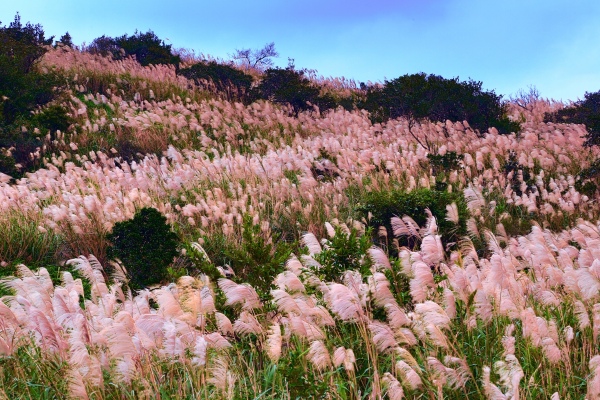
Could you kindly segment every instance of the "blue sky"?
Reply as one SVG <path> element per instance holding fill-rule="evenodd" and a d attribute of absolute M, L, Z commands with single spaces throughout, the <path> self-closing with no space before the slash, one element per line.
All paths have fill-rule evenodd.
<path fill-rule="evenodd" d="M 76 44 L 87 43 L 104 34 L 114 36 L 151 29 L 175 47 L 184 47 L 225 59 L 238 48 L 259 48 L 273 40 L 280 55 L 275 64 L 285 66 L 289 57 L 294 59 L 296 67 L 316 69 L 323 76 L 343 76 L 361 81 L 381 81 L 410 73 L 422 72 L 482 81 L 484 88 L 507 96 L 534 84 L 543 97 L 566 101 L 583 98 L 583 93 L 600 91 L 600 1 L 594 0 L 333 0 L 226 0 L 214 1 L 112 0 L 96 1 L 74 0 L 5 0 L 0 3 L 0 21 L 7 25 L 19 10 L 23 22 L 41 23 L 47 34 L 59 36 L 68 30 Z"/>

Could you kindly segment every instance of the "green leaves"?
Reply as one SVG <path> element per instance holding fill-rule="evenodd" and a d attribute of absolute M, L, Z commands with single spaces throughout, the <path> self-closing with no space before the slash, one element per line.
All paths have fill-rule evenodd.
<path fill-rule="evenodd" d="M 139 288 L 158 283 L 165 279 L 168 274 L 167 268 L 177 254 L 177 237 L 163 215 L 155 209 L 146 207 L 137 212 L 132 219 L 116 223 L 107 239 L 113 244 L 108 250 L 109 257 L 118 258 L 123 262 L 130 276 L 130 285 L 134 288 Z"/>
<path fill-rule="evenodd" d="M 481 82 L 470 80 L 461 83 L 458 78 L 446 79 L 437 75 L 428 75 L 423 73 L 405 75 L 391 81 L 386 81 L 383 87 L 373 87 L 368 89 L 366 100 L 361 106 L 371 112 L 371 119 L 375 122 L 383 122 L 391 118 L 406 117 L 411 125 L 418 121 L 426 120 L 440 122 L 448 120 L 455 121 L 462 121 L 467 120 L 472 128 L 482 134 L 490 127 L 496 127 L 500 133 L 509 133 L 520 129 L 519 125 L 509 120 L 506 116 L 506 105 L 501 102 L 501 96 L 492 91 L 483 91 Z"/>
<path fill-rule="evenodd" d="M 135 56 L 137 61 L 143 66 L 147 66 L 151 64 L 173 64 L 178 68 L 181 60 L 179 56 L 173 55 L 171 51 L 171 45 L 167 45 L 150 30 L 145 33 L 136 31 L 133 35 L 129 36 L 125 34 L 119 37 L 113 38 L 104 35 L 95 39 L 88 48 L 88 51 L 104 55 L 110 55 L 115 59 L 122 59 L 125 55 L 130 56 Z"/>
<path fill-rule="evenodd" d="M 600 91 L 592 93 L 588 92 L 584 94 L 585 99 L 574 103 L 572 106 L 564 108 L 553 113 L 545 113 L 543 122 L 585 124 L 587 131 L 585 146 L 600 145 Z"/>
<path fill-rule="evenodd" d="M 225 94 L 228 100 L 248 100 L 248 93 L 252 84 L 253 80 L 251 76 L 231 66 L 210 61 L 211 62 L 201 62 L 184 69 L 181 69 L 178 73 L 189 79 L 195 80 L 198 84 L 202 79 L 213 83 L 218 91 Z"/>

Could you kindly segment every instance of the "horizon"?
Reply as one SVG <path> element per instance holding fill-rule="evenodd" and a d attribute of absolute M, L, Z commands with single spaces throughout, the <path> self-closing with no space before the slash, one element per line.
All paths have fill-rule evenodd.
<path fill-rule="evenodd" d="M 380 82 L 419 72 L 482 82 L 485 90 L 493 90 L 506 98 L 532 86 L 538 89 L 541 97 L 565 102 L 583 99 L 584 93 L 600 91 L 600 49 L 596 44 L 600 29 L 596 22 L 600 14 L 600 3 L 581 1 L 567 8 L 557 0 L 548 2 L 534 1 L 524 4 L 511 0 L 496 4 L 480 4 L 473 0 L 426 0 L 421 2 L 377 0 L 367 6 L 358 1 L 344 2 L 337 0 L 318 3 L 313 0 L 308 0 L 299 5 L 263 0 L 250 4 L 232 0 L 217 5 L 213 3 L 189 4 L 180 0 L 166 5 L 154 0 L 143 2 L 136 0 L 125 4 L 112 0 L 99 4 L 81 4 L 71 0 L 59 0 L 49 3 L 38 0 L 24 0 L 17 6 L 10 4 L 0 4 L 0 22 L 7 26 L 18 12 L 23 23 L 41 24 L 47 36 L 55 35 L 55 40 L 68 31 L 77 46 L 103 35 L 116 36 L 151 30 L 174 49 L 184 48 L 225 60 L 238 49 L 246 48 L 257 49 L 272 41 L 280 55 L 274 61 L 275 66 L 286 67 L 289 58 L 294 59 L 296 67 L 312 69 L 324 77 L 342 77 L 360 82 Z"/>

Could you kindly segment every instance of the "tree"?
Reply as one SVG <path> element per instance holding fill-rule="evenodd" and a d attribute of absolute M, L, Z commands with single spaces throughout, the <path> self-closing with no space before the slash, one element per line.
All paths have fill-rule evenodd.
<path fill-rule="evenodd" d="M 295 66 L 291 65 L 284 69 L 280 68 L 271 68 L 266 70 L 259 85 L 253 91 L 253 99 L 264 99 L 272 102 L 291 105 L 295 114 L 303 111 L 312 109 L 312 105 L 317 105 L 321 111 L 337 106 L 335 102 L 330 96 L 321 96 L 319 87 L 315 85 L 308 79 L 304 75 L 304 71 L 298 71 L 293 67 Z"/>
<path fill-rule="evenodd" d="M 7 27 L 0 27 L 0 110 L 3 124 L 12 124 L 19 116 L 26 115 L 37 106 L 47 104 L 54 96 L 53 87 L 56 83 L 52 76 L 38 73 L 35 69 L 36 64 L 46 51 L 44 46 L 52 44 L 53 37 L 46 39 L 43 28 L 39 25 L 33 25 L 28 22 L 25 26 L 21 23 L 19 14 L 17 14 L 13 22 Z"/>
<path fill-rule="evenodd" d="M 490 127 L 496 127 L 500 133 L 509 133 L 520 129 L 519 124 L 511 121 L 506 117 L 506 104 L 501 101 L 502 96 L 496 94 L 492 91 L 483 91 L 481 82 L 470 80 L 462 83 L 458 78 L 446 79 L 437 75 L 428 75 L 423 73 L 405 75 L 391 81 L 386 81 L 382 87 L 371 87 L 367 89 L 366 99 L 360 106 L 370 111 L 373 122 L 383 122 L 391 118 L 405 117 L 409 120 L 409 129 L 415 124 L 424 120 L 442 122 L 447 120 L 456 121 L 467 120 L 472 128 L 483 133 Z"/>
<path fill-rule="evenodd" d="M 116 59 L 120 59 L 123 57 L 124 53 L 116 42 L 116 39 L 103 35 L 102 36 L 94 39 L 91 43 L 86 49 L 89 53 L 95 54 L 99 54 L 103 56 L 110 56 Z"/>
<path fill-rule="evenodd" d="M 274 42 L 266 44 L 262 49 L 257 50 L 245 49 L 236 49 L 236 53 L 233 55 L 233 59 L 238 60 L 245 69 L 252 68 L 262 70 L 273 66 L 273 62 L 272 57 L 278 57 L 279 53 L 276 51 Z"/>
<path fill-rule="evenodd" d="M 198 84 L 202 84 L 202 80 L 212 82 L 217 90 L 225 95 L 228 100 L 247 100 L 247 95 L 253 82 L 253 77 L 231 66 L 218 63 L 214 61 L 208 62 L 201 62 L 180 70 L 179 74 L 193 80 Z"/>
<path fill-rule="evenodd" d="M 518 90 L 514 95 L 510 97 L 510 101 L 512 102 L 521 108 L 526 109 L 524 110 L 532 111 L 533 104 L 540 99 L 540 94 L 538 90 L 535 86 L 529 86 L 528 90 L 526 91 L 522 89 Z"/>
<path fill-rule="evenodd" d="M 56 44 L 61 44 L 64 46 L 71 47 L 72 49 L 73 45 L 72 38 L 68 31 L 65 34 L 60 37 Z"/>
<path fill-rule="evenodd" d="M 171 46 L 164 43 L 153 31 L 149 30 L 146 34 L 136 31 L 133 35 L 129 36 L 126 34 L 116 38 L 108 37 L 104 35 L 93 40 L 87 50 L 92 53 L 101 54 L 105 56 L 111 56 L 115 59 L 122 59 L 126 56 L 135 56 L 137 61 L 144 66 L 152 64 L 170 64 L 175 65 L 177 69 L 181 61 L 180 57 L 172 53 Z"/>
<path fill-rule="evenodd" d="M 62 85 L 54 73 L 42 73 L 36 69 L 37 63 L 46 51 L 46 46 L 52 44 L 53 37 L 47 38 L 41 25 L 22 24 L 18 13 L 13 22 L 7 26 L 0 26 L 0 147 L 8 148 L 13 147 L 12 157 L 4 156 L 0 162 L 0 171 L 15 177 L 19 176 L 21 172 L 14 167 L 19 162 L 25 171 L 35 162 L 29 158 L 29 154 L 42 144 L 39 138 L 28 132 L 22 132 L 21 126 L 32 126 L 49 129 L 58 123 L 65 122 L 67 117 L 65 112 L 57 107 L 32 116 L 31 112 L 50 102 L 56 96 L 57 90 Z M 57 121 L 62 117 L 64 121 Z"/>
<path fill-rule="evenodd" d="M 546 113 L 544 116 L 544 122 L 563 123 L 585 124 L 587 132 L 585 145 L 588 146 L 600 145 L 600 91 L 592 93 L 586 92 L 584 96 L 584 100 L 579 100 L 570 106 L 557 111 L 553 113 Z"/>

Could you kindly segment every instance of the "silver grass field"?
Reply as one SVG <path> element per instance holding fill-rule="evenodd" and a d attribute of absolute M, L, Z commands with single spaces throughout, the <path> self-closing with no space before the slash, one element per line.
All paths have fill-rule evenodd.
<path fill-rule="evenodd" d="M 262 100 L 249 105 L 221 100 L 207 89 L 190 88 L 189 82 L 167 66 L 142 67 L 132 59 L 118 61 L 60 47 L 45 54 L 41 67 L 63 74 L 71 90 L 60 100 L 81 129 L 46 136 L 47 145 L 59 149 L 44 167 L 11 184 L 6 174 L 0 178 L 0 254 L 3 295 L 0 305 L 0 398 L 165 399 L 404 399 L 599 399 L 600 395 L 600 210 L 597 195 L 577 192 L 576 175 L 598 158 L 599 150 L 583 146 L 585 129 L 583 125 L 543 123 L 543 115 L 566 105 L 540 99 L 525 108 L 512 104 L 509 113 L 524 126 L 519 134 L 501 135 L 493 128 L 482 138 L 466 122 L 424 123 L 410 128 L 403 118 L 373 125 L 365 112 L 337 110 L 321 113 L 318 109 L 293 116 L 283 107 Z M 169 284 L 131 292 L 124 274 L 115 273 L 107 257 L 105 236 L 116 223 L 130 218 L 143 206 L 159 209 L 186 245 L 186 255 L 200 263 L 177 268 Z M 285 240 L 296 244 L 266 293 L 229 275 L 211 279 L 203 270 L 227 268 L 209 256 L 208 240 L 217 236 L 227 243 L 240 243 L 246 220 L 257 227 L 254 238 L 270 245 Z M 420 215 L 396 215 L 386 222 L 392 229 L 372 227 L 370 216 L 356 213 L 370 193 L 432 189 L 443 183 L 446 192 L 463 194 L 467 211 L 466 233 L 448 244 L 439 229 L 442 222 L 459 232 L 461 222 L 457 203 L 447 204 L 442 220 L 427 209 Z M 434 174 L 427 154 L 445 155 L 451 152 L 463 155 L 459 168 Z M 129 163 L 121 162 L 113 145 L 126 136 L 147 156 Z M 349 92 L 356 86 L 352 81 L 318 78 L 332 91 Z M 63 261 L 61 267 L 39 266 L 48 251 Z M 511 158 L 522 168 L 505 174 L 504 163 Z M 432 145 L 427 150 L 415 140 L 425 136 Z M 109 96 L 98 94 L 99 85 L 108 86 Z M 14 262 L 26 257 L 38 267 Z"/>

